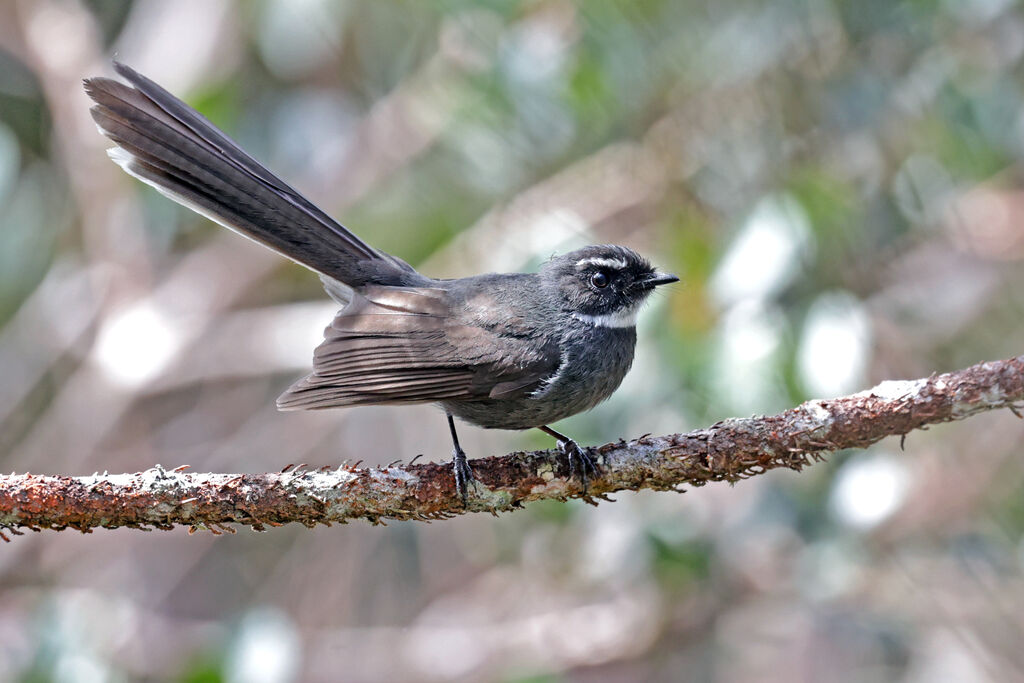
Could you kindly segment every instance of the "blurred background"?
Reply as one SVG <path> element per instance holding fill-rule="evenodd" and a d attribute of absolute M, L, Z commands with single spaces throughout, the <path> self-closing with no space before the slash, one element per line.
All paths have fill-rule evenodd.
<path fill-rule="evenodd" d="M 684 280 L 660 294 L 642 317 L 637 362 L 613 400 L 557 426 L 586 444 L 696 428 L 725 417 L 778 412 L 801 401 L 857 391 L 884 379 L 914 378 L 1024 352 L 1024 9 L 1012 0 L 774 0 L 770 2 L 418 2 L 25 0 L 0 4 L 0 471 L 76 475 L 190 465 L 196 471 L 261 472 L 292 464 L 450 457 L 446 424 L 431 406 L 278 414 L 273 398 L 310 366 L 311 353 L 334 310 L 314 275 L 170 202 L 110 164 L 88 114 L 81 78 L 111 72 L 112 55 L 145 73 L 205 113 L 256 156 L 367 240 L 437 277 L 534 268 L 551 254 L 596 241 L 629 244 Z M 688 680 L 1001 681 L 1024 678 L 1024 424 L 1005 411 L 909 435 L 862 452 L 841 453 L 801 474 L 786 471 L 675 494 L 622 493 L 614 504 L 538 504 L 498 518 L 476 514 L 443 522 L 212 533 L 113 531 L 27 534 L 0 546 L 0 681 Z M 553 445 L 543 435 L 462 430 L 470 457 Z"/>

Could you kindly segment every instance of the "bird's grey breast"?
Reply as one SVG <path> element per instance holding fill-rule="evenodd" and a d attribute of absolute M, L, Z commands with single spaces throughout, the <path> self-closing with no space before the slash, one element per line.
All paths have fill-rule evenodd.
<path fill-rule="evenodd" d="M 488 392 L 476 399 L 443 402 L 444 409 L 468 422 L 486 428 L 525 429 L 551 423 L 590 408 L 611 396 L 631 366 L 635 342 L 635 329 L 598 326 L 576 318 L 555 300 L 545 296 L 533 276 L 507 276 L 501 275 L 455 281 L 453 315 L 481 332 L 482 348 L 473 350 L 469 338 L 464 341 L 467 360 L 480 360 L 480 377 L 490 383 Z"/>
<path fill-rule="evenodd" d="M 561 361 L 557 371 L 531 398 L 554 404 L 561 414 L 558 419 L 592 408 L 607 399 L 619 386 L 632 365 L 636 339 L 635 327 L 606 327 L 572 319 L 564 329 L 561 342 Z"/>

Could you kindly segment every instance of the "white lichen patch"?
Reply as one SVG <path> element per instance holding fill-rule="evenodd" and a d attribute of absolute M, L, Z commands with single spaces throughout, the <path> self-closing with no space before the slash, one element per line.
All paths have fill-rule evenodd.
<path fill-rule="evenodd" d="M 822 401 L 812 401 L 803 405 L 810 415 L 811 419 L 820 424 L 831 422 L 833 416 L 831 411 L 823 405 Z"/>
<path fill-rule="evenodd" d="M 397 479 L 409 484 L 414 484 L 419 481 L 419 477 L 409 471 L 402 468 L 392 467 L 391 468 L 375 469 L 369 469 L 369 475 L 374 481 L 383 482 L 391 482 Z"/>
<path fill-rule="evenodd" d="M 872 388 L 854 395 L 857 397 L 870 397 L 872 396 L 889 400 L 895 400 L 919 394 L 928 383 L 928 379 L 919 379 L 917 380 L 892 380 L 884 381 Z"/>
<path fill-rule="evenodd" d="M 508 509 L 511 503 L 511 495 L 507 492 L 500 489 L 493 490 L 478 483 L 472 487 L 471 502 L 475 508 L 477 504 L 482 503 L 485 509 L 496 510 L 501 510 Z"/>
<path fill-rule="evenodd" d="M 339 469 L 334 471 L 326 472 L 307 472 L 293 478 L 293 481 L 301 479 L 309 486 L 318 489 L 324 490 L 331 489 L 337 486 L 347 484 L 353 481 L 357 478 L 356 474 L 348 470 Z"/>
<path fill-rule="evenodd" d="M 954 402 L 951 413 L 954 418 L 962 418 L 992 407 L 1004 406 L 1008 403 L 1006 393 L 998 385 L 989 388 L 978 396 L 974 396 L 972 401 L 968 401 L 961 391 L 957 391 L 954 395 Z"/>
<path fill-rule="evenodd" d="M 84 486 L 89 487 L 104 482 L 116 487 L 122 487 L 158 491 L 170 490 L 182 487 L 188 483 L 185 477 L 179 473 L 165 470 L 162 466 L 157 466 L 138 473 L 123 473 L 119 474 L 97 473 L 91 476 L 80 477 L 79 480 Z"/>

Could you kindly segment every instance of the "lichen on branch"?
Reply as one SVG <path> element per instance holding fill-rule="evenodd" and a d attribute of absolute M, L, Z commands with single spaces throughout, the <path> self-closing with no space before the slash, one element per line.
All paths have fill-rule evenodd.
<path fill-rule="evenodd" d="M 1024 355 L 1007 360 L 981 363 L 958 371 L 910 381 L 886 381 L 869 390 L 841 398 L 810 401 L 774 416 L 731 419 L 692 432 L 622 441 L 588 449 L 602 469 L 585 495 L 556 451 L 519 452 L 471 461 L 477 481 L 465 506 L 456 493 L 450 465 L 442 463 L 394 464 L 384 467 L 339 466 L 312 470 L 290 466 L 281 472 L 262 474 L 190 473 L 185 466 L 170 470 L 157 466 L 140 473 L 73 477 L 29 474 L 0 476 L 0 538 L 28 530 L 113 528 L 170 529 L 178 525 L 222 531 L 244 524 L 258 530 L 295 522 L 311 527 L 363 518 L 375 523 L 385 520 L 434 520 L 469 512 L 502 512 L 535 500 L 583 497 L 591 502 L 612 492 L 639 489 L 678 490 L 717 481 L 735 481 L 781 467 L 797 470 L 839 449 L 867 447 L 887 436 L 902 435 L 928 425 L 962 419 L 986 410 L 1007 408 L 1020 417 L 1016 404 L 1024 401 Z"/>

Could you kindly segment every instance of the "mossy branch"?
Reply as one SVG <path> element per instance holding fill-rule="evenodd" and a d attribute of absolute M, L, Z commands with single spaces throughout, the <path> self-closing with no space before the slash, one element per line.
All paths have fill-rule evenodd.
<path fill-rule="evenodd" d="M 502 512 L 535 500 L 583 497 L 591 502 L 615 491 L 644 489 L 671 490 L 700 486 L 712 481 L 735 481 L 781 467 L 797 470 L 837 450 L 866 447 L 887 436 L 902 435 L 928 425 L 962 419 L 984 411 L 1006 407 L 1020 417 L 1016 403 L 1024 401 L 1024 355 L 1007 360 L 982 363 L 958 371 L 910 381 L 886 381 L 869 390 L 841 398 L 810 401 L 775 416 L 730 419 L 693 432 L 616 442 L 588 450 L 602 468 L 585 495 L 556 451 L 519 452 L 471 461 L 477 481 L 465 506 L 456 494 L 451 468 L 447 463 L 395 464 L 384 467 L 343 466 L 312 470 L 290 466 L 281 472 L 264 474 L 205 474 L 155 467 L 140 473 L 74 477 L 27 474 L 0 476 L 0 537 L 24 533 L 20 530 L 118 528 L 171 529 L 177 524 L 220 531 L 244 524 L 258 530 L 295 522 L 311 527 L 362 518 L 375 523 L 385 520 L 435 520 L 469 512 Z"/>

